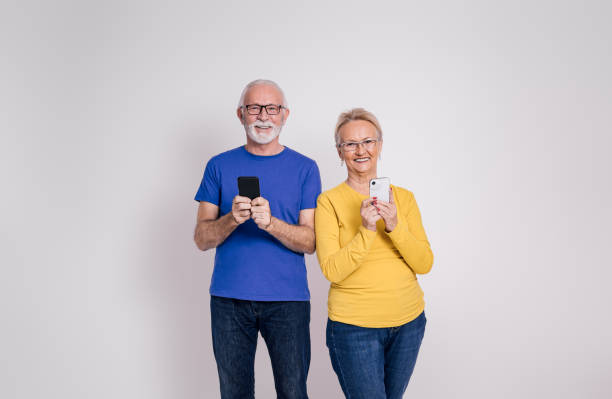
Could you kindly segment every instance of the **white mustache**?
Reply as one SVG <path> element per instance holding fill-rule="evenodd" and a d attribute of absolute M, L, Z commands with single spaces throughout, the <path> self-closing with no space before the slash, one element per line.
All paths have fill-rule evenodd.
<path fill-rule="evenodd" d="M 272 122 L 268 121 L 264 122 L 256 122 L 250 125 L 251 126 L 262 128 L 269 127 L 275 127 L 275 126 Z"/>

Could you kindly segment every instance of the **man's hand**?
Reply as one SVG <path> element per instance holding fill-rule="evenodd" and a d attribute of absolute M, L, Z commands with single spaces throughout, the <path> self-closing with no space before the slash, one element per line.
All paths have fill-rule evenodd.
<path fill-rule="evenodd" d="M 270 210 L 269 203 L 265 198 L 261 197 L 257 197 L 251 201 L 251 217 L 260 229 L 266 230 L 270 227 L 271 221 L 271 214 Z"/>
<path fill-rule="evenodd" d="M 251 201 L 249 198 L 240 196 L 235 196 L 232 202 L 232 216 L 235 222 L 239 225 L 251 218 L 252 209 Z"/>

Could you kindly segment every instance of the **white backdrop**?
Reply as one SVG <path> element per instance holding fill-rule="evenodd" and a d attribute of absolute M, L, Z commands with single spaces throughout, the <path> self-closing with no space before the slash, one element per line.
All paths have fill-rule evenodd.
<path fill-rule="evenodd" d="M 214 251 L 199 252 L 192 241 L 197 204 L 192 200 L 209 157 L 246 142 L 234 111 L 245 83 L 256 78 L 274 79 L 285 89 L 292 111 L 280 141 L 318 161 L 325 190 L 346 178 L 333 147 L 333 128 L 339 112 L 360 105 L 376 113 L 386 134 L 379 173 L 415 193 L 435 255 L 433 272 L 420 278 L 427 300 L 428 329 L 406 398 L 612 398 L 612 347 L 610 226 L 612 222 L 610 161 L 612 109 L 612 6 L 606 1 L 331 2 L 123 1 L 2 2 L 1 15 L 2 202 L 0 398 L 181 399 L 218 397 L 218 382 L 211 344 L 208 294 Z M 342 398 L 324 343 L 327 285 L 314 256 L 306 256 L 312 299 L 312 359 L 308 390 L 312 398 Z M 258 398 L 274 398 L 273 379 L 263 341 L 257 353 L 256 392 Z"/>

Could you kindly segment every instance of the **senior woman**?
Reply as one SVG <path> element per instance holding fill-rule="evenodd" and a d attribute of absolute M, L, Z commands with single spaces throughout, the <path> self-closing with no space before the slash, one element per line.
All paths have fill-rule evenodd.
<path fill-rule="evenodd" d="M 346 398 L 401 398 L 406 389 L 413 370 L 424 333 L 426 322 L 423 295 L 415 274 L 429 273 L 433 262 L 433 255 L 422 224 L 420 213 L 411 191 L 395 186 L 390 187 L 389 203 L 369 197 L 369 180 L 377 177 L 377 162 L 382 149 L 382 131 L 375 115 L 363 109 L 355 108 L 340 115 L 336 126 L 335 137 L 338 154 L 348 173 L 346 181 L 319 195 L 315 216 L 317 256 L 323 273 L 331 283 L 328 300 L 328 318 L 326 338 L 332 364 Z"/>

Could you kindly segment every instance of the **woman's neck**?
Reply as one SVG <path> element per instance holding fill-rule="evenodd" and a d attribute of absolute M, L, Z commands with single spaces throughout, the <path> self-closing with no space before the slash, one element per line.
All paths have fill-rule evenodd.
<path fill-rule="evenodd" d="M 372 178 L 376 178 L 376 170 L 372 173 L 364 174 L 349 174 L 346 180 L 347 185 L 348 185 L 356 191 L 363 195 L 369 196 L 369 182 Z"/>

